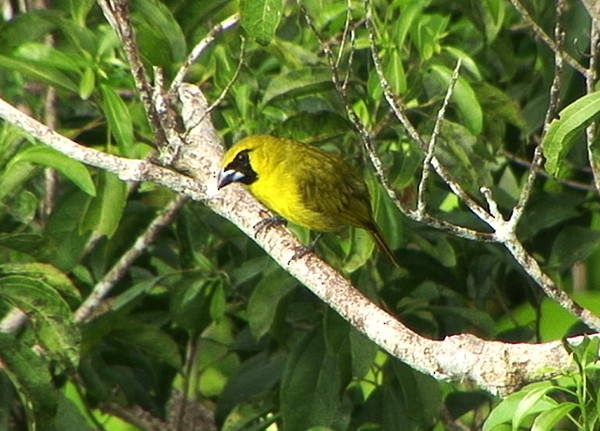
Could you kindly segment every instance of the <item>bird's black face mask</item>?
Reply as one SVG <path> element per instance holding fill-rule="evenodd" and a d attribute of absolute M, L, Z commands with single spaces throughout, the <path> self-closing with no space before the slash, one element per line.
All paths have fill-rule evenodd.
<path fill-rule="evenodd" d="M 251 167 L 248 153 L 251 150 L 244 150 L 237 154 L 233 161 L 223 168 L 219 175 L 217 188 L 220 189 L 234 182 L 238 182 L 247 185 L 254 183 L 258 179 L 258 175 Z"/>

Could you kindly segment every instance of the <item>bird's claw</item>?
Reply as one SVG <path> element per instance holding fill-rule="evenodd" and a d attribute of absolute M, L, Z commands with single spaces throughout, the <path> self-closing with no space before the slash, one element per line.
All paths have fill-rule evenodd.
<path fill-rule="evenodd" d="M 294 253 L 290 259 L 289 263 L 290 262 L 300 259 L 309 254 L 313 253 L 315 249 L 314 244 L 307 246 L 303 245 L 294 247 Z"/>
<path fill-rule="evenodd" d="M 272 228 L 276 226 L 287 225 L 287 221 L 281 217 L 277 216 L 272 216 L 262 220 L 255 225 L 254 226 L 255 234 L 257 234 L 263 230 Z"/>

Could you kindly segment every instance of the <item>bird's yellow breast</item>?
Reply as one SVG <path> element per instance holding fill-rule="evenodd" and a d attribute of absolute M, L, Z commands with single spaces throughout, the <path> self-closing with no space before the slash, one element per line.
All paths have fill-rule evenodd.
<path fill-rule="evenodd" d="M 224 157 L 222 165 L 227 166 L 242 152 L 246 152 L 250 168 L 257 177 L 247 186 L 251 193 L 267 207 L 292 223 L 318 231 L 332 231 L 344 225 L 351 225 L 372 230 L 372 218 L 368 190 L 363 180 L 354 169 L 344 162 L 339 156 L 297 141 L 265 135 L 255 135 L 241 141 L 229 150 Z"/>
<path fill-rule="evenodd" d="M 339 227 L 339 222 L 318 210 L 310 201 L 317 196 L 310 196 L 310 184 L 318 181 L 318 170 L 323 168 L 310 149 L 298 145 L 293 141 L 280 140 L 281 142 L 262 147 L 251 155 L 251 164 L 257 173 L 258 179 L 248 187 L 251 193 L 266 206 L 292 223 L 319 231 L 330 231 Z"/>

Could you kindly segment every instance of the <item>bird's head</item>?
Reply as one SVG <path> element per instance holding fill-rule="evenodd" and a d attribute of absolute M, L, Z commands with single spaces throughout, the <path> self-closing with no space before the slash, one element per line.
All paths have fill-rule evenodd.
<path fill-rule="evenodd" d="M 258 178 L 258 174 L 256 170 L 256 160 L 261 150 L 273 140 L 277 139 L 267 135 L 254 135 L 240 141 L 230 148 L 223 156 L 221 163 L 221 168 L 218 178 L 217 188 L 220 189 L 232 183 L 237 182 L 247 185 L 254 183 Z"/>

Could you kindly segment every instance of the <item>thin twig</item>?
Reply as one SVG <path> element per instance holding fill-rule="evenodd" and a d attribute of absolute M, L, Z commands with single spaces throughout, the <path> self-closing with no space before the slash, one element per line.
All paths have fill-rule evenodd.
<path fill-rule="evenodd" d="M 434 228 L 448 232 L 460 237 L 471 240 L 490 241 L 490 234 L 459 226 L 440 220 L 425 214 L 420 215 L 404 206 L 403 202 L 397 198 L 396 193 L 392 187 L 385 173 L 382 162 L 374 148 L 372 141 L 372 134 L 357 116 L 347 98 L 346 87 L 340 84 L 339 68 L 328 44 L 324 43 L 319 36 L 318 30 L 313 23 L 311 17 L 303 6 L 299 4 L 300 9 L 318 41 L 332 71 L 332 81 L 344 105 L 348 117 L 361 137 L 364 148 L 375 171 L 376 176 L 386 192 L 402 213 L 416 221 L 424 223 Z M 409 134 L 424 149 L 426 145 L 419 134 L 409 121 L 403 110 L 399 108 L 394 111 L 406 121 L 401 120 L 402 124 L 406 125 Z M 366 21 L 372 46 L 374 45 L 374 36 L 369 22 L 370 14 L 368 9 Z M 393 94 L 387 82 L 384 77 L 381 84 L 387 97 Z M 445 171 L 434 157 L 431 162 L 435 165 L 435 169 Z M 459 189 L 459 193 L 465 196 L 465 199 L 471 199 Z M 381 72 L 381 66 L 377 73 Z M 384 90 L 387 86 L 388 92 Z"/>
<path fill-rule="evenodd" d="M 209 32 L 192 50 L 178 71 L 170 86 L 170 92 L 175 94 L 182 83 L 189 69 L 206 48 L 213 42 L 218 34 L 238 24 L 240 18 L 238 13 L 230 16 L 213 27 Z"/>
<path fill-rule="evenodd" d="M 510 0 L 513 5 L 517 10 L 525 21 L 531 28 L 534 33 L 555 53 L 560 53 L 565 62 L 566 62 L 577 71 L 584 76 L 587 74 L 587 70 L 576 60 L 565 51 L 560 49 L 555 41 L 549 36 L 543 30 L 533 19 L 527 10 L 519 0 Z"/>
<path fill-rule="evenodd" d="M 117 34 L 121 42 L 133 76 L 137 91 L 144 107 L 148 119 L 157 141 L 156 144 L 158 148 L 162 148 L 167 142 L 167 138 L 165 132 L 162 127 L 160 116 L 153 103 L 153 91 L 149 82 L 148 75 L 141 59 L 130 17 L 129 9 L 127 1 L 123 0 L 97 0 L 105 16 Z"/>
<path fill-rule="evenodd" d="M 371 50 L 371 56 L 385 97 L 390 107 L 411 138 L 426 152 L 427 150 L 427 145 L 409 119 L 402 104 L 398 103 L 384 73 L 377 47 L 375 39 L 375 32 L 372 15 L 371 0 L 365 0 L 366 22 L 369 38 Z M 434 155 L 431 160 L 431 165 L 437 173 L 446 183 L 450 188 L 474 214 L 489 225 L 492 220 L 488 213 L 474 200 L 467 193 L 452 177 L 443 165 L 442 165 Z M 410 217 L 420 221 L 418 212 L 409 212 Z M 456 226 L 457 233 L 462 231 L 462 227 Z M 473 232 L 465 232 L 470 236 Z"/>
<path fill-rule="evenodd" d="M 44 171 L 45 182 L 44 187 L 44 194 L 42 206 L 42 223 L 44 223 L 53 211 L 56 200 L 58 180 L 58 175 L 55 169 L 51 168 L 46 168 Z M 44 121 L 49 127 L 55 129 L 57 125 L 56 89 L 52 87 L 48 87 L 46 91 L 44 111 Z M 52 45 L 52 39 L 48 39 L 48 43 Z"/>
<path fill-rule="evenodd" d="M 141 236 L 137 238 L 134 244 L 105 275 L 103 279 L 96 285 L 91 293 L 81 305 L 75 313 L 74 320 L 77 322 L 82 322 L 89 319 L 102 302 L 110 292 L 118 280 L 122 277 L 124 272 L 128 270 L 134 260 L 138 258 L 156 238 L 163 228 L 171 222 L 183 206 L 187 201 L 187 197 L 178 194 L 152 222 Z"/>
<path fill-rule="evenodd" d="M 320 36 L 318 31 L 306 9 L 299 3 L 300 9 L 308 25 L 309 25 L 318 41 L 332 71 L 332 81 L 339 95 L 344 106 L 349 119 L 362 138 L 363 146 L 370 160 L 378 179 L 390 197 L 398 206 L 403 213 L 409 213 L 408 209 L 404 207 L 403 203 L 397 199 L 396 194 L 388 180 L 384 170 L 382 161 L 378 156 L 373 145 L 371 133 L 358 117 L 348 100 L 346 86 L 341 84 L 344 80 L 340 78 L 339 68 L 328 44 L 324 43 Z"/>
<path fill-rule="evenodd" d="M 351 0 L 347 0 L 346 11 L 346 19 L 341 41 L 340 44 L 337 57 L 334 64 L 336 69 L 339 69 L 346 45 L 348 39 L 350 39 L 350 47 L 345 76 L 341 84 L 341 88 L 342 88 L 345 94 L 347 90 L 347 85 L 350 79 L 355 49 L 355 31 L 352 25 L 352 7 Z"/>
<path fill-rule="evenodd" d="M 600 44 L 600 31 L 597 25 L 592 25 L 590 31 L 590 51 L 588 72 L 586 75 L 586 90 L 589 95 L 594 92 L 597 79 L 597 73 L 596 68 L 598 55 L 597 50 Z M 600 192 L 600 167 L 597 161 L 598 156 L 597 155 L 598 150 L 594 149 L 597 128 L 595 123 L 592 121 L 586 129 L 587 150 L 590 167 L 592 170 L 594 181 L 597 191 Z"/>
<path fill-rule="evenodd" d="M 588 192 L 593 192 L 598 190 L 592 185 L 566 179 L 554 179 L 559 183 L 565 186 L 576 190 L 580 190 Z M 533 165 L 531 161 L 517 156 L 505 150 L 500 150 L 500 154 L 505 157 L 512 162 L 520 166 L 526 167 L 527 169 L 531 169 Z M 540 167 L 537 171 L 538 175 L 547 178 L 554 178 L 541 168 Z"/>
<path fill-rule="evenodd" d="M 8 312 L 0 322 L 0 333 L 11 334 L 16 333 L 27 321 L 27 316 L 24 312 L 17 308 L 13 308 Z"/>
<path fill-rule="evenodd" d="M 571 300 L 565 292 L 556 287 L 550 278 L 542 271 L 537 262 L 527 252 L 516 237 L 516 224 L 510 220 L 506 221 L 500 212 L 490 190 L 484 187 L 481 190 L 487 202 L 489 211 L 485 210 L 470 197 L 439 162 L 436 158 L 432 156 L 431 165 L 438 174 L 458 197 L 465 203 L 474 214 L 493 229 L 493 240 L 504 245 L 515 259 L 535 282 L 543 289 L 547 296 L 553 299 L 565 309 L 592 328 L 600 331 L 600 319 Z M 385 97 L 396 116 L 408 133 L 426 152 L 427 148 L 421 137 L 408 119 L 402 105 L 397 102 L 389 84 L 386 79 L 379 59 L 373 26 L 370 0 L 365 0 L 366 20 L 373 60 Z M 534 162 L 539 163 L 539 159 L 535 158 Z M 412 213 L 417 218 L 418 214 Z"/>
<path fill-rule="evenodd" d="M 562 81 L 563 61 L 563 57 L 561 54 L 564 50 L 564 34 L 562 28 L 561 21 L 562 13 L 565 7 L 564 0 L 558 0 L 556 7 L 556 15 L 554 33 L 557 49 L 554 53 L 555 63 L 555 67 L 553 81 L 549 93 L 550 98 L 548 107 L 545 117 L 543 134 L 545 134 L 552 120 L 556 117 L 560 103 L 560 90 Z M 523 214 L 530 197 L 538 172 L 541 168 L 543 161 L 542 141 L 540 140 L 534 150 L 529 172 L 524 185 L 521 191 L 518 201 L 512 210 L 509 222 L 512 226 L 512 230 L 516 228 Z"/>
<path fill-rule="evenodd" d="M 425 213 L 425 196 L 427 180 L 428 180 L 431 169 L 431 162 L 434 156 L 435 145 L 443 122 L 445 118 L 445 114 L 455 87 L 459 77 L 459 73 L 461 65 L 461 60 L 459 59 L 456 65 L 441 108 L 439 110 L 431 137 L 426 147 L 425 156 L 423 163 L 421 178 L 418 185 L 417 204 L 417 213 L 421 218 Z"/>
<path fill-rule="evenodd" d="M 229 81 L 223 89 L 215 101 L 209 106 L 200 119 L 199 122 L 200 123 L 205 120 L 208 115 L 217 107 L 218 107 L 229 92 L 234 83 L 236 82 L 244 62 L 245 50 L 245 37 L 240 37 L 241 41 L 240 48 L 240 53 L 237 67 L 233 75 Z"/>

